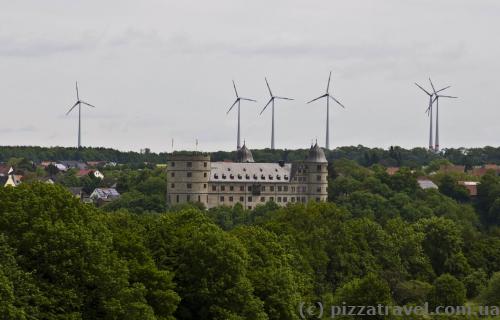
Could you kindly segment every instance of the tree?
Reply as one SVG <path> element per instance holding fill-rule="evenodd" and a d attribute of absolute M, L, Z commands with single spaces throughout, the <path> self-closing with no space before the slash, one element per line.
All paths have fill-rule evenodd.
<path fill-rule="evenodd" d="M 433 287 L 429 293 L 428 301 L 431 308 L 435 308 L 439 306 L 461 306 L 465 303 L 466 299 L 466 291 L 465 287 L 462 282 L 461 282 L 450 274 L 443 274 L 434 281 Z"/>
<path fill-rule="evenodd" d="M 478 269 L 473 272 L 465 277 L 463 281 L 464 285 L 465 285 L 467 294 L 467 298 L 471 299 L 477 297 L 481 291 L 485 288 L 488 281 L 488 277 L 485 271 L 481 269 Z"/>
<path fill-rule="evenodd" d="M 493 274 L 487 285 L 483 290 L 480 295 L 480 298 L 481 302 L 485 305 L 494 306 L 499 306 L 500 304 L 500 272 L 498 272 Z"/>
<path fill-rule="evenodd" d="M 378 305 L 387 306 L 393 305 L 389 285 L 383 279 L 372 273 L 371 273 L 362 278 L 356 278 L 340 287 L 335 293 L 334 300 L 336 305 L 341 305 L 345 302 L 346 305 L 355 306 L 377 307 Z M 373 316 L 372 319 L 384 319 L 384 316 Z M 364 316 L 354 316 L 354 319 L 364 319 Z"/>

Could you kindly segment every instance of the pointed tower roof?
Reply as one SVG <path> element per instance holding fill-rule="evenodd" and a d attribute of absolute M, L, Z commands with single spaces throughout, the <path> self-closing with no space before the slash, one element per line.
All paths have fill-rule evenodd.
<path fill-rule="evenodd" d="M 253 156 L 250 150 L 246 147 L 246 143 L 244 142 L 243 146 L 237 151 L 237 160 L 238 162 L 247 163 L 251 163 L 255 162 L 253 158 Z"/>
<path fill-rule="evenodd" d="M 306 161 L 311 162 L 326 163 L 327 161 L 325 154 L 322 148 L 320 148 L 317 143 L 313 146 L 312 146 L 306 159 Z"/>

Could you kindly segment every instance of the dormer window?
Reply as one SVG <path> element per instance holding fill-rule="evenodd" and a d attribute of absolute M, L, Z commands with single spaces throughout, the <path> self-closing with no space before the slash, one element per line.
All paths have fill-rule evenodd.
<path fill-rule="evenodd" d="M 265 175 L 263 173 L 261 176 L 262 181 L 263 180 L 265 180 Z"/>
<path fill-rule="evenodd" d="M 227 171 L 231 171 L 231 170 L 228 166 Z"/>
<path fill-rule="evenodd" d="M 253 177 L 255 179 L 257 179 L 258 178 L 256 174 L 254 174 Z"/>
<path fill-rule="evenodd" d="M 279 174 L 275 177 L 277 177 L 277 180 L 281 180 L 281 176 Z"/>
<path fill-rule="evenodd" d="M 262 168 L 258 168 L 260 169 L 260 173 L 261 172 L 264 170 Z"/>
<path fill-rule="evenodd" d="M 222 178 L 225 179 L 226 179 L 226 174 L 222 174 Z"/>
<path fill-rule="evenodd" d="M 284 175 L 284 180 L 288 180 L 288 176 L 286 175 Z"/>
<path fill-rule="evenodd" d="M 242 175 L 240 174 L 239 173 L 237 177 L 239 177 L 237 178 L 241 180 L 242 179 Z"/>
<path fill-rule="evenodd" d="M 243 171 L 246 172 L 246 168 L 243 168 Z"/>
<path fill-rule="evenodd" d="M 269 180 L 273 180 L 273 177 L 270 173 L 269 176 Z"/>
<path fill-rule="evenodd" d="M 245 177 L 247 180 L 250 179 L 250 175 L 248 174 L 246 174 Z"/>
<path fill-rule="evenodd" d="M 214 179 L 218 179 L 218 174 L 214 174 Z"/>
<path fill-rule="evenodd" d="M 230 179 L 234 179 L 234 175 L 232 174 L 230 174 Z"/>

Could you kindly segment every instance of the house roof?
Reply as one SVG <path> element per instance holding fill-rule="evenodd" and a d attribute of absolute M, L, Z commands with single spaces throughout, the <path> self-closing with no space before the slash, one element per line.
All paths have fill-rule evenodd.
<path fill-rule="evenodd" d="M 389 175 L 393 175 L 399 171 L 401 169 L 398 167 L 388 167 L 386 170 L 386 171 Z"/>
<path fill-rule="evenodd" d="M 11 169 L 12 169 L 12 167 L 6 164 L 0 164 L 0 176 L 3 175 L 7 175 L 9 174 Z"/>
<path fill-rule="evenodd" d="M 94 170 L 85 169 L 83 170 L 79 170 L 76 174 L 76 176 L 80 176 L 82 177 L 90 174 L 94 172 Z"/>
<path fill-rule="evenodd" d="M 477 196 L 478 194 L 478 185 L 481 183 L 474 181 L 459 181 L 458 184 L 464 186 L 468 191 L 470 196 Z"/>
<path fill-rule="evenodd" d="M 120 195 L 116 189 L 112 188 L 97 188 L 93 191 L 92 195 L 93 195 L 97 196 L 98 199 L 105 199 L 119 197 Z"/>
<path fill-rule="evenodd" d="M 245 163 L 223 162 L 212 162 L 211 164 L 210 181 L 215 182 L 267 182 L 272 183 L 289 182 L 290 180 L 291 164 L 285 164 L 281 166 L 277 163 Z"/>
<path fill-rule="evenodd" d="M 438 189 L 438 186 L 432 181 L 428 179 L 419 179 L 417 181 L 421 189 L 427 190 L 428 189 Z"/>

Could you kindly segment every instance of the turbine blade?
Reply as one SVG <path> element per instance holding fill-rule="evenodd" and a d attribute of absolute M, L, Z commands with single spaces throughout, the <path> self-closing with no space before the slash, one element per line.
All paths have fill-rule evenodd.
<path fill-rule="evenodd" d="M 430 93 L 421 86 L 419 84 L 415 83 L 415 85 L 425 92 L 425 93 L 430 96 L 433 94 Z"/>
<path fill-rule="evenodd" d="M 88 103 L 84 101 L 80 100 L 80 102 L 86 105 L 91 107 L 96 108 L 95 106 Z"/>
<path fill-rule="evenodd" d="M 455 99 L 459 97 L 454 96 L 440 95 L 439 94 L 440 99 L 441 97 L 446 98 L 455 98 Z"/>
<path fill-rule="evenodd" d="M 267 78 L 265 78 L 266 84 L 267 85 L 271 98 L 273 96 L 269 83 L 268 84 Z"/>
<path fill-rule="evenodd" d="M 238 103 L 239 99 L 238 97 L 229 109 L 226 114 L 228 114 L 237 103 Z"/>
<path fill-rule="evenodd" d="M 306 103 L 308 104 L 320 99 L 325 97 L 329 95 L 326 94 L 324 95 L 323 95 L 312 100 Z"/>
<path fill-rule="evenodd" d="M 273 96 L 264 107 L 260 113 L 260 116 L 268 106 L 274 99 Z"/>
<path fill-rule="evenodd" d="M 447 89 L 451 87 L 452 86 L 448 86 L 446 87 L 441 89 L 435 92 L 438 93 Z"/>
<path fill-rule="evenodd" d="M 429 76 L 429 80 L 432 88 L 434 92 L 435 94 L 436 92 L 435 87 L 434 86 L 430 77 Z"/>
<path fill-rule="evenodd" d="M 237 98 L 239 97 L 238 94 L 234 80 L 233 81 L 233 85 L 235 93 Z"/>
<path fill-rule="evenodd" d="M 330 94 L 329 97 L 343 108 L 345 108 L 345 106 L 332 96 Z"/>
<path fill-rule="evenodd" d="M 258 101 L 253 99 L 247 98 L 238 98 L 241 100 L 249 101 L 253 102 L 257 102 Z"/>
<path fill-rule="evenodd" d="M 327 86 L 326 93 L 329 93 L 330 81 L 332 72 L 330 70 L 329 79 L 328 77 L 328 82 Z"/>
<path fill-rule="evenodd" d="M 77 101 L 69 110 L 66 114 L 67 115 L 81 102 Z"/>
<path fill-rule="evenodd" d="M 284 97 L 280 97 L 278 96 L 274 98 L 278 99 L 289 100 L 293 100 L 295 99 Z"/>
<path fill-rule="evenodd" d="M 77 101 L 79 101 L 79 95 L 78 84 L 76 81 L 76 87 Z"/>

